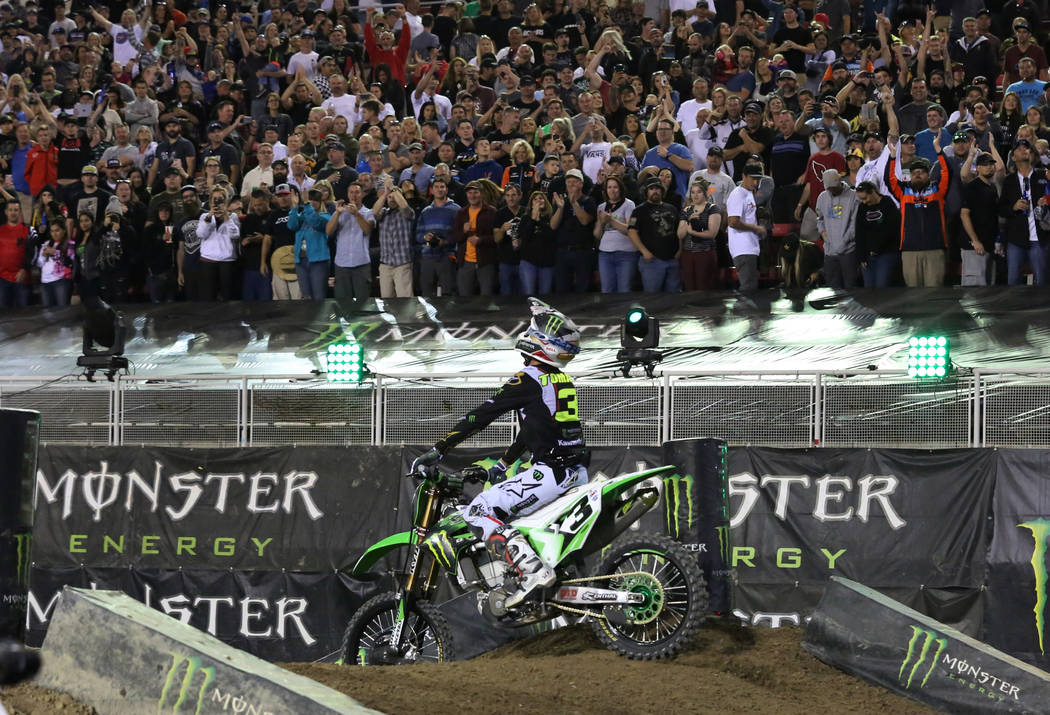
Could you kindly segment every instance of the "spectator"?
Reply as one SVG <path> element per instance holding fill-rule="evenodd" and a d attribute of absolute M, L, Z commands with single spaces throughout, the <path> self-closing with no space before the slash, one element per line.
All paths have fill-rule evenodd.
<path fill-rule="evenodd" d="M 383 187 L 372 210 L 379 227 L 379 278 L 380 296 L 384 298 L 413 296 L 413 259 L 415 214 L 401 188 L 391 183 Z M 415 186 L 409 182 L 405 185 Z"/>
<path fill-rule="evenodd" d="M 641 276 L 643 291 L 648 292 L 678 292 L 682 289 L 678 262 L 682 243 L 677 231 L 679 210 L 664 201 L 665 186 L 657 178 L 645 184 L 646 201 L 634 209 L 629 221 L 629 237 L 641 255 L 638 262 L 638 269 Z"/>
<path fill-rule="evenodd" d="M 718 271 L 718 261 L 716 247 L 716 240 L 723 227 L 722 213 L 718 205 L 709 200 L 709 186 L 701 179 L 691 184 L 688 204 L 681 212 L 677 229 L 678 237 L 683 240 L 680 261 L 683 287 L 686 291 L 709 290 L 714 289 Z"/>
<path fill-rule="evenodd" d="M 656 127 L 657 145 L 647 151 L 642 163 L 643 167 L 651 166 L 670 169 L 675 178 L 675 190 L 681 196 L 687 195 L 689 174 L 693 169 L 693 161 L 692 156 L 686 147 L 673 141 L 675 128 L 673 120 L 666 118 L 658 120 Z"/>
<path fill-rule="evenodd" d="M 856 286 L 858 264 L 855 242 L 855 220 L 858 202 L 854 189 L 846 186 L 837 170 L 830 169 L 823 172 L 822 179 L 825 189 L 817 199 L 817 219 L 819 232 L 824 242 L 824 271 L 826 284 L 833 288 L 852 288 Z"/>
<path fill-rule="evenodd" d="M 47 237 L 41 243 L 37 254 L 36 263 L 40 269 L 41 293 L 42 304 L 46 307 L 61 307 L 69 304 L 72 293 L 72 282 L 76 256 L 76 246 L 68 236 L 64 220 L 48 224 Z"/>
<path fill-rule="evenodd" d="M 58 148 L 52 142 L 51 129 L 45 125 L 37 127 L 36 136 L 37 140 L 28 153 L 26 159 L 25 172 L 30 191 L 33 196 L 39 195 L 45 186 L 57 184 Z"/>
<path fill-rule="evenodd" d="M 999 194 L 994 178 L 998 170 L 998 163 L 992 153 L 982 152 L 976 156 L 977 178 L 965 184 L 962 190 L 961 225 L 964 232 L 961 242 L 961 255 L 962 263 L 961 284 L 965 286 L 987 286 L 994 275 L 991 248 L 998 243 L 999 225 L 998 214 Z"/>
<path fill-rule="evenodd" d="M 30 273 L 33 261 L 36 239 L 35 232 L 23 223 L 20 202 L 8 200 L 5 206 L 5 223 L 0 228 L 0 307 L 22 307 L 29 305 L 30 291 Z"/>
<path fill-rule="evenodd" d="M 338 201 L 335 213 L 330 215 L 322 212 L 320 192 L 313 189 L 309 195 L 310 205 L 306 211 L 313 210 L 314 218 L 309 220 L 319 223 L 322 218 L 327 225 L 320 224 L 328 236 L 336 236 L 335 263 L 335 299 L 340 300 L 364 300 L 370 296 L 372 279 L 369 246 L 370 236 L 377 223 L 372 210 L 365 205 L 363 187 L 356 181 L 349 186 L 346 202 Z M 319 300 L 324 298 L 329 272 L 329 259 L 328 242 L 324 241 L 315 245 L 309 256 L 308 275 L 303 272 L 301 257 L 297 269 L 304 297 Z M 384 194 L 391 189 L 392 182 L 384 182 L 378 189 Z M 294 220 L 290 220 L 290 226 L 294 228 Z M 305 285 L 306 281 L 310 283 L 309 289 Z"/>
<path fill-rule="evenodd" d="M 421 251 L 420 266 L 420 283 L 422 296 L 432 296 L 436 294 L 435 289 L 439 287 L 443 296 L 455 295 L 455 266 L 453 262 L 456 249 L 456 245 L 453 239 L 453 226 L 455 218 L 461 207 L 458 203 L 449 200 L 449 179 L 436 175 L 431 186 L 432 203 L 421 212 L 416 225 L 416 242 Z"/>
<path fill-rule="evenodd" d="M 1029 140 L 1021 139 L 1014 148 L 1012 158 L 1015 168 L 1004 180 L 998 205 L 1000 216 L 1006 220 L 1005 229 L 1001 237 L 1006 249 L 1007 260 L 1008 284 L 1017 285 L 1023 282 L 1022 269 L 1026 261 L 1031 265 L 1034 285 L 1045 285 L 1046 277 L 1048 242 L 1050 238 L 1050 233 L 1041 226 L 1037 216 L 1049 202 L 1050 188 L 1045 169 L 1033 167 L 1033 148 Z"/>
<path fill-rule="evenodd" d="M 241 225 L 240 251 L 242 300 L 272 301 L 273 292 L 270 274 L 270 259 L 272 239 L 269 233 L 269 192 L 260 188 L 253 188 L 248 199 L 248 210 Z"/>
<path fill-rule="evenodd" d="M 855 226 L 856 253 L 859 260 L 866 288 L 886 288 L 893 284 L 900 270 L 900 211 L 893 199 L 881 192 L 873 181 L 861 181 L 856 190 L 859 201 Z"/>
<path fill-rule="evenodd" d="M 713 145 L 707 150 L 706 161 L 706 168 L 693 173 L 690 178 L 690 186 L 699 180 L 703 180 L 706 184 L 710 200 L 715 205 L 721 208 L 725 207 L 730 193 L 737 186 L 724 170 L 724 150 L 719 146 Z"/>
<path fill-rule="evenodd" d="M 947 238 L 945 231 L 944 199 L 948 186 L 948 173 L 947 164 L 941 153 L 939 137 L 935 137 L 933 141 L 939 167 L 937 182 L 930 182 L 931 162 L 920 157 L 911 160 L 909 168 L 910 174 L 908 183 L 898 180 L 895 166 L 897 159 L 891 159 L 888 171 L 891 191 L 901 205 L 901 243 L 902 267 L 905 284 L 910 287 L 940 287 L 945 277 Z"/>
<path fill-rule="evenodd" d="M 482 187 L 479 181 L 472 181 L 465 186 L 467 204 L 457 212 L 452 225 L 452 238 L 456 245 L 457 281 L 458 294 L 462 296 L 477 295 L 479 287 L 481 295 L 496 295 L 498 271 L 495 247 L 494 231 L 496 224 L 496 209 L 483 201 Z"/>
<path fill-rule="evenodd" d="M 524 206 L 522 189 L 518 184 L 510 183 L 503 190 L 504 205 L 498 209 L 494 231 L 498 264 L 498 281 L 500 288 L 500 294 L 506 296 L 521 294 L 520 267 L 520 241 L 519 232 L 520 224 L 528 209 Z"/>
<path fill-rule="evenodd" d="M 525 295 L 547 295 L 553 292 L 555 273 L 555 257 L 557 253 L 557 241 L 555 232 L 551 225 L 553 209 L 545 193 L 537 190 L 530 196 L 528 208 L 518 228 L 521 258 L 519 266 L 522 289 Z"/>
<path fill-rule="evenodd" d="M 805 184 L 794 215 L 802 224 L 800 231 L 801 238 L 818 237 L 816 205 L 817 199 L 823 188 L 823 174 L 831 168 L 841 173 L 845 172 L 847 167 L 843 156 L 831 149 L 829 132 L 822 127 L 817 127 L 812 133 L 818 150 L 810 156 L 805 170 Z"/>
<path fill-rule="evenodd" d="M 256 147 L 256 154 L 259 162 L 257 166 L 245 174 L 240 193 L 242 200 L 247 201 L 252 197 L 254 190 L 265 187 L 269 191 L 274 185 L 274 180 L 272 164 L 274 155 L 272 145 L 263 142 Z"/>
<path fill-rule="evenodd" d="M 566 172 L 564 181 L 565 193 L 554 193 L 553 201 L 555 208 L 550 225 L 555 230 L 557 246 L 555 261 L 555 289 L 557 293 L 586 292 L 589 288 L 593 270 L 594 255 L 592 230 L 589 228 L 595 219 L 596 209 L 593 199 L 584 195 L 584 176 L 578 168 L 572 168 Z"/>
<path fill-rule="evenodd" d="M 279 183 L 275 188 L 276 207 L 271 210 L 268 217 L 268 228 L 267 233 L 271 238 L 272 255 L 270 261 L 273 276 L 271 283 L 273 298 L 277 300 L 300 300 L 302 295 L 299 283 L 294 249 L 296 232 L 287 225 L 293 205 L 293 191 L 287 183 Z"/>
<path fill-rule="evenodd" d="M 738 275 L 740 291 L 746 293 L 755 292 L 758 287 L 758 257 L 760 253 L 759 241 L 766 237 L 766 229 L 758 224 L 756 203 L 754 193 L 763 174 L 763 167 L 756 163 L 749 163 L 745 165 L 740 185 L 732 191 L 727 202 L 729 249 Z"/>
<path fill-rule="evenodd" d="M 146 286 L 149 299 L 152 303 L 164 303 L 174 301 L 177 289 L 177 259 L 179 242 L 176 237 L 177 227 L 173 219 L 174 214 L 170 203 L 165 201 L 159 203 L 156 211 L 157 219 L 146 227 L 142 240 L 143 253 L 145 257 L 145 266 L 147 271 Z"/>
<path fill-rule="evenodd" d="M 233 300 L 235 279 L 234 270 L 236 261 L 237 245 L 240 239 L 240 224 L 238 214 L 229 210 L 229 200 L 224 190 L 218 189 L 211 193 L 209 210 L 201 215 L 197 227 L 197 235 L 200 241 L 199 285 L 200 289 L 199 298 L 208 302 L 218 298 L 225 301 Z"/>

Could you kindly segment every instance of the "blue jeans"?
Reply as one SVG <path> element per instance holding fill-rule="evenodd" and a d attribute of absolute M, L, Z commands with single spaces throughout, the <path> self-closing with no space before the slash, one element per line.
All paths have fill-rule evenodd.
<path fill-rule="evenodd" d="M 263 275 L 258 269 L 244 269 L 242 277 L 242 300 L 248 300 L 267 301 L 272 300 L 272 285 L 270 276 Z"/>
<path fill-rule="evenodd" d="M 60 279 L 55 281 L 41 284 L 41 292 L 42 304 L 46 307 L 57 307 L 69 305 L 72 288 L 72 279 Z"/>
<path fill-rule="evenodd" d="M 521 284 L 519 272 L 519 265 L 513 264 L 499 263 L 498 270 L 499 293 L 503 296 L 511 296 L 521 294 Z"/>
<path fill-rule="evenodd" d="M 896 251 L 867 257 L 867 267 L 862 267 L 862 274 L 865 288 L 882 288 L 889 287 L 900 269 L 901 259 L 899 253 Z"/>
<path fill-rule="evenodd" d="M 606 293 L 623 293 L 630 292 L 636 265 L 638 261 L 638 251 L 598 251 L 598 261 L 601 284 L 601 292 Z"/>
<path fill-rule="evenodd" d="M 296 263 L 296 271 L 303 300 L 324 300 L 327 294 L 327 288 L 329 273 L 329 261 L 315 261 L 317 262 Z"/>
<path fill-rule="evenodd" d="M 554 276 L 554 267 L 539 267 L 527 261 L 522 260 L 519 265 L 519 274 L 523 294 L 528 296 L 549 295 L 552 291 Z"/>
<path fill-rule="evenodd" d="M 588 248 L 582 249 L 562 249 L 557 251 L 555 267 L 555 289 L 558 294 L 574 292 L 580 293 L 587 292 L 590 286 L 594 262 L 594 251 Z"/>
<path fill-rule="evenodd" d="M 0 307 L 21 307 L 28 306 L 30 295 L 30 286 L 16 283 L 0 278 Z"/>
<path fill-rule="evenodd" d="M 1006 245 L 1007 251 L 1008 285 L 1018 285 L 1023 283 L 1024 279 L 1021 272 L 1026 259 L 1031 263 L 1033 274 L 1033 281 L 1035 285 L 1045 285 L 1047 262 L 1047 250 L 1036 242 L 1030 242 L 1026 248 L 1010 243 Z"/>
<path fill-rule="evenodd" d="M 638 268 L 641 275 L 643 292 L 664 292 L 675 293 L 681 291 L 680 269 L 678 260 L 673 259 L 667 260 L 655 258 L 649 261 L 639 256 L 638 261 Z"/>

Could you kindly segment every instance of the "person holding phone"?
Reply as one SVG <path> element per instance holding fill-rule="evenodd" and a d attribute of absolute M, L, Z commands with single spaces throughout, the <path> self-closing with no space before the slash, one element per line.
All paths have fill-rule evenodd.
<path fill-rule="evenodd" d="M 234 212 L 230 212 L 228 206 L 228 197 L 224 189 L 220 187 L 212 191 L 209 202 L 208 211 L 202 214 L 197 225 L 197 236 L 200 242 L 199 287 L 199 300 L 212 301 L 218 298 L 227 301 L 233 299 L 234 269 L 240 235 L 240 224 L 238 215 Z"/>
<path fill-rule="evenodd" d="M 371 292 L 371 258 L 369 250 L 370 237 L 376 223 L 373 213 L 364 203 L 364 189 L 358 180 L 348 186 L 346 201 L 338 200 L 334 214 L 321 214 L 326 220 L 324 230 L 327 235 L 336 237 L 335 267 L 335 299 L 340 300 L 354 299 L 361 300 L 369 297 Z M 388 176 L 384 179 L 377 178 L 378 182 L 376 188 L 386 193 L 392 185 Z M 327 241 L 324 248 L 327 253 Z"/>

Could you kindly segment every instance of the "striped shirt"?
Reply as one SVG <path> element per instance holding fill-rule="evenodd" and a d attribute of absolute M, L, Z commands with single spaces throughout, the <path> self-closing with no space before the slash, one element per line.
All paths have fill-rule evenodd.
<path fill-rule="evenodd" d="M 398 266 L 411 263 L 413 259 L 413 254 L 415 219 L 414 211 L 408 207 L 400 210 L 385 206 L 378 218 L 379 228 L 380 263 L 389 266 Z"/>

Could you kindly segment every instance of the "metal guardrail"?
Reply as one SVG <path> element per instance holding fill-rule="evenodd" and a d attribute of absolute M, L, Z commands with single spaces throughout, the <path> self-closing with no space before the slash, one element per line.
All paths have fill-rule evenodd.
<path fill-rule="evenodd" d="M 670 439 L 705 436 L 725 438 L 729 443 L 785 447 L 886 447 L 941 448 L 977 446 L 1050 447 L 1050 370 L 1001 371 L 980 369 L 937 381 L 920 381 L 892 371 L 821 372 L 771 371 L 742 373 L 729 371 L 665 372 L 652 379 L 589 374 L 574 376 L 588 441 L 592 445 L 655 445 Z M 262 378 L 224 375 L 161 379 L 126 375 L 113 383 L 89 383 L 71 378 L 0 378 L 0 407 L 34 408 L 42 413 L 42 440 L 46 443 L 92 445 L 247 446 L 433 443 L 466 411 L 487 398 L 506 376 L 493 374 L 427 374 L 379 376 L 366 385 L 332 385 L 322 378 L 295 375 Z M 518 428 L 515 416 L 508 414 L 466 443 L 475 446 L 501 446 L 512 441 Z"/>

